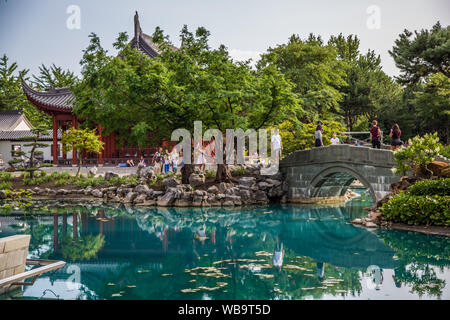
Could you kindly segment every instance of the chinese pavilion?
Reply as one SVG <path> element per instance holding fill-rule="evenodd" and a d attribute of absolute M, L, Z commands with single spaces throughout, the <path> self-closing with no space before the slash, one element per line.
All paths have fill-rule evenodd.
<path fill-rule="evenodd" d="M 74 107 L 73 102 L 75 98 L 72 92 L 67 88 L 51 88 L 47 91 L 43 92 L 32 89 L 22 78 L 22 84 L 23 90 L 28 100 L 40 110 L 51 116 L 53 121 L 53 143 L 52 156 L 54 165 L 77 165 L 77 159 L 76 153 L 72 152 L 72 159 L 68 159 L 68 155 L 64 154 L 60 157 L 60 149 L 57 142 L 58 139 L 57 134 L 59 128 L 64 131 L 71 127 L 77 128 L 81 120 L 73 112 Z M 97 124 L 97 130 L 101 140 L 104 142 L 104 149 L 98 154 L 89 154 L 83 153 L 83 163 L 90 164 L 97 164 L 101 166 L 104 164 L 114 164 L 125 161 L 129 158 L 136 158 L 141 155 L 148 159 L 155 148 L 151 147 L 141 149 L 129 146 L 119 147 L 114 133 L 107 136 L 102 136 L 102 128 Z M 160 52 L 157 44 L 153 42 L 152 37 L 142 32 L 139 21 L 138 13 L 136 12 L 134 19 L 134 36 L 130 43 L 132 47 L 151 58 L 158 56 Z"/>

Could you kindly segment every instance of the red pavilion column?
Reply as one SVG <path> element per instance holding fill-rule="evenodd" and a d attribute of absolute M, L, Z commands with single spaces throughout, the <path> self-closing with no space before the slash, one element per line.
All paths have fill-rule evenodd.
<path fill-rule="evenodd" d="M 52 116 L 53 124 L 53 151 L 52 149 L 53 157 L 53 164 L 56 165 L 57 165 L 57 146 L 58 148 L 57 132 L 58 128 L 56 116 L 54 115 Z"/>
<path fill-rule="evenodd" d="M 75 150 L 72 150 L 72 166 L 76 166 L 77 164 L 77 155 Z M 78 125 L 77 118 L 74 116 L 72 116 L 72 128 L 73 128 L 77 129 Z"/>
<path fill-rule="evenodd" d="M 103 166 L 103 161 L 104 147 L 98 154 L 98 164 L 99 166 Z M 100 141 L 103 141 L 102 133 L 102 129 L 100 125 L 97 125 L 98 132 Z"/>

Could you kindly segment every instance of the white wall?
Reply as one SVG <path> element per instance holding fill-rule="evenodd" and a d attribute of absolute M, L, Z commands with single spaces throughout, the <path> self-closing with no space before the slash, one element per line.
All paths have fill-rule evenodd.
<path fill-rule="evenodd" d="M 31 129 L 28 125 L 23 119 L 19 124 L 14 130 L 15 131 L 27 130 L 31 130 Z"/>
<path fill-rule="evenodd" d="M 2 157 L 6 164 L 11 160 L 13 159 L 13 156 L 11 155 L 12 145 L 21 145 L 21 149 L 25 152 L 29 151 L 32 147 L 24 147 L 24 144 L 26 144 L 30 142 L 18 141 L 0 141 L 0 153 Z M 52 142 L 50 141 L 41 141 L 44 143 L 48 144 L 48 146 L 44 148 L 40 148 L 37 150 L 43 151 L 44 160 L 46 160 L 53 161 L 52 154 L 51 146 Z M 67 158 L 70 159 L 72 158 L 72 154 L 70 151 L 67 155 Z M 61 145 L 58 141 L 58 144 L 61 151 Z M 63 154 L 58 155 L 61 157 L 62 155 Z"/>

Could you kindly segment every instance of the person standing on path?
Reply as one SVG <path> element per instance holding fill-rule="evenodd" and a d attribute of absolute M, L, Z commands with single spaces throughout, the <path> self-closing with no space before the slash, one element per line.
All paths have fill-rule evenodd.
<path fill-rule="evenodd" d="M 281 136 L 279 134 L 279 129 L 275 129 L 274 132 L 274 133 L 271 137 L 271 150 L 275 155 L 278 162 L 281 157 L 281 156 L 283 148 Z"/>
<path fill-rule="evenodd" d="M 400 138 L 401 136 L 401 131 L 397 123 L 391 128 L 391 130 L 389 135 L 392 139 L 391 141 L 391 145 L 390 149 L 393 151 L 394 151 L 401 147 L 403 143 L 402 142 Z"/>
<path fill-rule="evenodd" d="M 370 138 L 372 142 L 372 147 L 375 148 L 379 149 L 381 148 L 381 144 L 380 140 L 381 136 L 381 131 L 379 127 L 377 125 L 377 121 L 375 120 L 372 121 L 372 126 L 370 130 Z"/>
<path fill-rule="evenodd" d="M 340 141 L 338 137 L 337 139 L 337 135 L 336 132 L 334 132 L 332 138 L 330 139 L 331 143 L 331 145 L 336 145 L 340 144 Z"/>
<path fill-rule="evenodd" d="M 315 147 L 319 147 L 323 146 L 323 142 L 322 137 L 323 129 L 321 125 L 320 124 L 316 127 L 315 136 Z"/>

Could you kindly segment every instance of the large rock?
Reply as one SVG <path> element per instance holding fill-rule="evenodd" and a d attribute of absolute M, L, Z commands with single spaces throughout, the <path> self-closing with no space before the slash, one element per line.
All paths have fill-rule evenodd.
<path fill-rule="evenodd" d="M 95 189 L 91 191 L 91 195 L 97 198 L 102 198 L 103 196 L 103 192 L 97 189 Z"/>
<path fill-rule="evenodd" d="M 98 169 L 95 165 L 93 168 L 90 168 L 88 174 L 91 176 L 95 176 L 97 173 Z"/>
<path fill-rule="evenodd" d="M 178 180 L 174 177 L 169 177 L 162 180 L 162 185 L 167 189 L 172 187 L 176 187 L 181 184 L 181 181 Z"/>
<path fill-rule="evenodd" d="M 136 186 L 134 190 L 134 192 L 136 192 L 140 194 L 148 194 L 146 193 L 150 191 L 150 190 L 148 186 L 143 184 Z"/>
<path fill-rule="evenodd" d="M 128 192 L 123 201 L 125 203 L 132 203 L 137 196 L 138 196 L 138 193 L 130 191 L 131 192 Z"/>
<path fill-rule="evenodd" d="M 157 205 L 160 206 L 165 207 L 170 206 L 174 203 L 175 199 L 176 193 L 172 191 L 168 191 L 170 192 L 167 192 L 163 195 L 159 197 L 158 196 Z"/>
<path fill-rule="evenodd" d="M 450 178 L 450 166 L 446 168 L 441 171 L 441 177 Z"/>
<path fill-rule="evenodd" d="M 150 182 L 156 179 L 155 173 L 152 167 L 146 167 L 139 170 L 138 168 L 138 178 L 142 181 Z"/>
<path fill-rule="evenodd" d="M 255 182 L 255 178 L 253 177 L 241 177 L 239 180 L 239 184 L 242 185 L 249 187 Z"/>
<path fill-rule="evenodd" d="M 118 177 L 119 175 L 111 171 L 107 171 L 105 174 L 104 180 L 105 179 L 107 181 L 108 181 L 112 178 L 114 177 Z"/>
<path fill-rule="evenodd" d="M 447 168 L 450 168 L 450 164 L 440 161 L 433 161 L 427 165 L 427 168 L 433 172 L 433 175 L 437 176 L 441 176 L 442 175 L 442 171 Z"/>
<path fill-rule="evenodd" d="M 142 193 L 138 195 L 134 200 L 134 202 L 135 204 L 142 203 L 145 201 L 146 201 L 146 197 L 147 197 L 145 193 Z"/>
<path fill-rule="evenodd" d="M 258 202 L 259 203 L 264 204 L 269 202 L 269 200 L 266 193 L 265 192 L 261 190 L 257 190 L 254 194 L 254 200 Z"/>
<path fill-rule="evenodd" d="M 189 177 L 189 184 L 194 187 L 200 186 L 204 184 L 205 182 L 205 175 L 201 173 L 192 173 Z"/>
<path fill-rule="evenodd" d="M 266 179 L 265 182 L 272 185 L 277 186 L 281 185 L 282 183 L 282 181 L 273 179 L 268 178 L 270 179 Z"/>
<path fill-rule="evenodd" d="M 217 194 L 219 192 L 219 188 L 218 190 L 217 186 L 212 186 L 208 188 L 207 191 L 208 193 Z"/>

